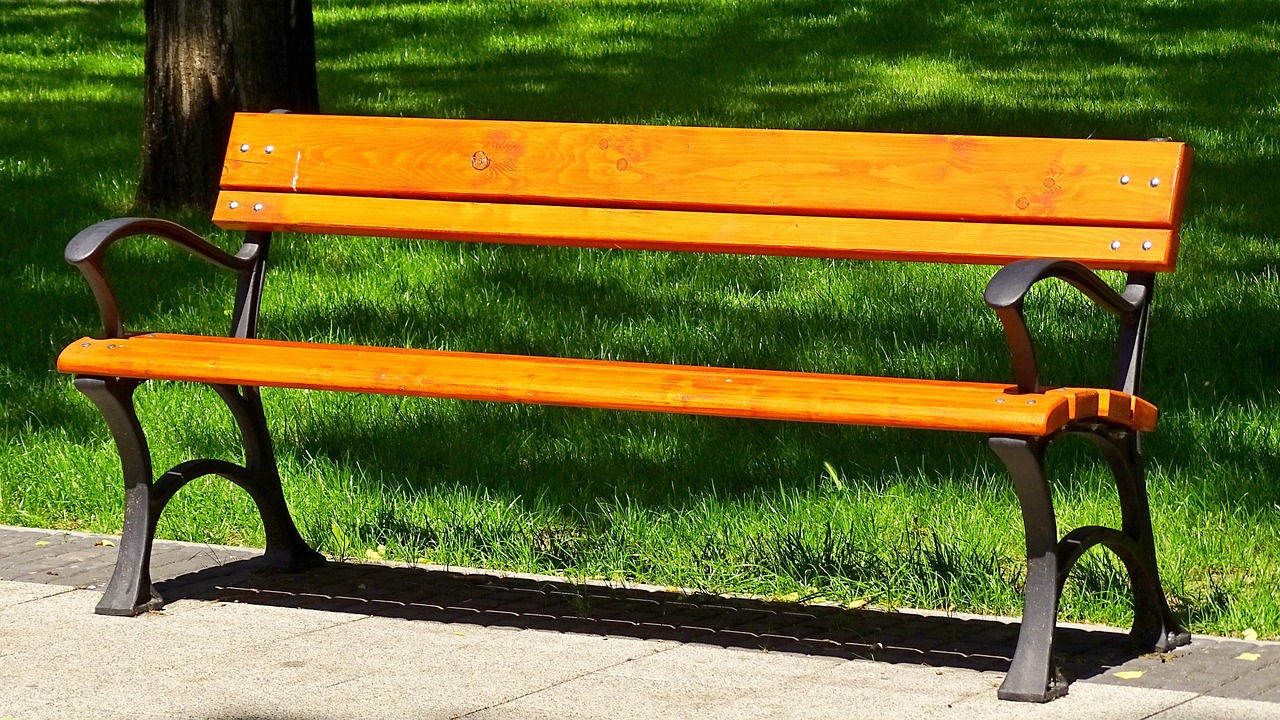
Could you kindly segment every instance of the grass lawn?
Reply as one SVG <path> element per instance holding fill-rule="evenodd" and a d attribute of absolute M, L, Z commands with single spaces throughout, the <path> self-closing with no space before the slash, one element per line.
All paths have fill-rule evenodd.
<path fill-rule="evenodd" d="M 1280 213 L 1280 29 L 1271 0 L 1061 0 L 1055 4 L 932 0 L 668 2 L 485 0 L 416 3 L 316 0 L 321 101 L 327 112 L 458 117 L 1185 140 L 1197 150 L 1178 272 L 1157 284 L 1145 394 L 1162 409 L 1160 429 L 1145 440 L 1159 556 L 1171 601 L 1196 632 L 1280 637 L 1280 385 L 1275 366 L 1280 326 L 1276 236 Z M 288 495 L 303 533 L 326 553 L 360 557 L 380 545 L 391 558 L 642 581 L 711 590 L 1001 613 L 1020 611 L 1022 529 L 1011 484 L 980 436 L 271 390 L 265 397 Z M 264 303 L 264 337 L 989 381 L 1012 378 L 999 324 L 980 299 L 990 268 L 748 258 L 282 236 Z M 123 520 L 118 461 L 103 421 L 52 364 L 61 346 L 98 327 L 88 287 L 60 257 L 65 241 L 89 222 L 130 212 L 141 140 L 142 2 L 14 2 L 0 4 L 0 304 L 0 522 L 110 532 Z M 113 256 L 130 324 L 155 330 L 222 332 L 230 314 L 231 284 L 197 261 L 143 242 Z M 239 457 L 230 420 L 211 391 L 170 384 L 145 387 L 138 396 L 158 469 L 193 456 Z M 1111 321 L 1061 286 L 1036 291 L 1031 312 L 1052 382 L 1106 383 L 1110 367 Z M 183 540 L 259 544 L 263 533 L 249 499 L 224 480 L 192 482 L 161 519 L 159 535 Z M 1082 442 L 1050 455 L 1062 527 L 1119 521 L 1108 473 Z M 1096 552 L 1075 573 L 1063 600 L 1064 618 L 1125 623 L 1127 583 L 1117 561 Z M 239 240 L 191 214 L 177 218 L 231 249 Z"/>

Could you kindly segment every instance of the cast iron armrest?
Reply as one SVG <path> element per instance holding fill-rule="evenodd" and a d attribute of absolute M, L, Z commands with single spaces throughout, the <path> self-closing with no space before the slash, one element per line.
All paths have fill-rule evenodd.
<path fill-rule="evenodd" d="M 110 246 L 119 240 L 140 235 L 155 236 L 174 244 L 196 256 L 222 268 L 236 272 L 243 277 L 248 276 L 254 268 L 256 247 L 248 244 L 236 255 L 229 254 L 182 226 L 166 220 L 146 218 L 117 218 L 95 224 L 78 233 L 69 243 L 64 253 L 65 259 L 80 270 L 90 286 L 101 313 L 106 337 L 123 338 L 126 334 L 116 294 L 105 273 L 104 262 L 106 253 Z"/>
<path fill-rule="evenodd" d="M 1028 259 L 1013 262 L 997 271 L 988 284 L 984 293 L 985 302 L 995 311 L 1003 326 L 1012 357 L 1015 379 L 1021 393 L 1033 393 L 1042 391 L 1034 348 L 1023 314 L 1023 305 L 1027 294 L 1036 283 L 1046 278 L 1055 277 L 1063 280 L 1080 291 L 1100 307 L 1126 322 L 1136 322 L 1147 302 L 1148 288 L 1139 284 L 1130 284 L 1123 293 L 1118 292 L 1086 266 L 1076 260 L 1054 259 Z"/>

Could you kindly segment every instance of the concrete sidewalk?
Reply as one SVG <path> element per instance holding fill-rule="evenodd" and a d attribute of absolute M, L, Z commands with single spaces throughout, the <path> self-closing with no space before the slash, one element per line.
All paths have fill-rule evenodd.
<path fill-rule="evenodd" d="M 685 594 L 659 588 L 622 588 L 550 578 L 380 564 L 334 563 L 296 576 L 261 570 L 251 550 L 158 541 L 152 563 L 169 604 L 164 611 L 130 619 L 98 616 L 91 612 L 114 562 L 114 547 L 102 536 L 0 527 L 0 718 L 197 718 L 211 720 L 344 718 L 965 718 L 1280 718 L 1280 645 L 1201 637 L 1173 654 L 1135 658 L 1122 652 L 1115 629 L 1063 627 L 1057 645 L 1073 683 L 1069 696 L 1045 705 L 1002 703 L 994 698 L 1018 629 L 1007 619 L 828 608 Z"/>

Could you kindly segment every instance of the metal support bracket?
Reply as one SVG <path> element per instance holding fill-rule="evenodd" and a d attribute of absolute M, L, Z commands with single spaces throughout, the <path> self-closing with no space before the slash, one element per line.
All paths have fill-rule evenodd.
<path fill-rule="evenodd" d="M 1001 699 L 1042 703 L 1067 694 L 1067 683 L 1053 660 L 1053 639 L 1058 605 L 1066 578 L 1083 553 L 1098 544 L 1113 550 L 1125 565 L 1129 577 L 1134 609 L 1130 640 L 1145 651 L 1164 651 L 1190 642 L 1190 634 L 1179 625 L 1169 609 L 1159 577 L 1137 432 L 1100 423 L 1086 423 L 1068 427 L 1062 434 L 1080 434 L 1092 440 L 1111 467 L 1121 507 L 1122 530 L 1091 525 L 1073 530 L 1059 541 L 1051 491 L 1044 469 L 1045 449 L 1058 436 L 1036 437 L 992 436 L 988 444 L 1004 463 L 1013 479 L 1023 517 L 1027 562 L 1022 625 L 1010 669 L 997 694 Z"/>
<path fill-rule="evenodd" d="M 99 614 L 132 616 L 162 607 L 165 601 L 152 586 L 149 565 L 156 524 L 167 503 L 182 486 L 199 477 L 216 474 L 231 480 L 249 493 L 260 512 L 267 540 L 266 563 L 280 569 L 294 571 L 323 563 L 324 557 L 309 547 L 296 528 L 288 511 L 256 392 L 244 395 L 229 386 L 214 386 L 237 422 L 244 442 L 246 461 L 244 466 L 221 460 L 206 458 L 182 462 L 153 480 L 152 464 L 147 441 L 133 405 L 133 394 L 140 380 L 78 376 L 74 385 L 98 407 L 109 427 L 121 458 L 125 487 L 125 517 L 115 570 L 95 611 Z"/>
<path fill-rule="evenodd" d="M 1036 284 L 1048 278 L 1059 278 L 1078 290 L 1100 307 L 1120 319 L 1121 325 L 1116 358 L 1116 388 L 1131 394 L 1138 392 L 1147 323 L 1147 317 L 1154 281 L 1153 273 L 1130 273 L 1125 288 L 1119 293 L 1086 266 L 1074 260 L 1030 259 L 1013 262 L 997 271 L 988 284 L 984 293 L 985 303 L 995 311 L 1004 328 L 1013 363 L 1015 380 L 1021 393 L 1037 393 L 1043 391 L 1034 345 L 1024 317 L 1024 303 L 1027 295 Z"/>
<path fill-rule="evenodd" d="M 1056 522 L 1050 489 L 1044 473 L 1043 461 L 1048 439 L 994 436 L 990 438 L 989 445 L 1005 464 L 1012 477 L 1021 508 L 1025 534 L 1027 569 L 1021 630 L 1009 672 L 998 691 L 998 697 L 1004 700 L 1044 702 L 1066 694 L 1068 685 L 1054 663 L 1052 653 L 1060 589 L 1058 581 L 1058 545 Z"/>

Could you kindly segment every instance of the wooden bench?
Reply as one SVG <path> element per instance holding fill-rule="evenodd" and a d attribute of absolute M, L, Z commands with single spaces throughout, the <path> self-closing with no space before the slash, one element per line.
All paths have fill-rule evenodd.
<path fill-rule="evenodd" d="M 238 114 L 232 129 L 214 223 L 246 233 L 244 244 L 233 256 L 166 220 L 123 218 L 94 225 L 73 238 L 65 254 L 86 276 L 102 312 L 106 333 L 72 342 L 60 355 L 57 366 L 100 408 L 119 447 L 126 489 L 126 510 L 118 564 L 97 612 L 133 616 L 163 603 L 151 586 L 148 563 L 156 519 L 174 492 L 195 477 L 219 473 L 247 489 L 263 514 L 269 560 L 294 569 L 323 560 L 302 540 L 286 509 L 260 398 L 260 387 L 287 387 L 983 433 L 1009 470 L 1022 508 L 1028 563 L 1023 624 L 1001 698 L 1044 702 L 1067 691 L 1051 655 L 1061 584 L 1081 553 L 1100 543 L 1118 554 L 1130 574 L 1135 608 L 1131 638 L 1148 650 L 1170 648 L 1190 641 L 1169 612 L 1158 575 L 1138 438 L 1155 426 L 1156 410 L 1138 395 L 1154 275 L 1174 268 L 1191 151 L 1180 143 L 289 115 Z M 1013 359 L 1014 382 L 959 382 L 283 342 L 255 337 L 270 236 L 278 231 L 609 248 L 998 265 L 984 296 L 1003 324 Z M 239 276 L 230 338 L 126 331 L 102 262 L 113 242 L 140 234 L 163 238 Z M 1065 280 L 1119 320 L 1113 385 L 1103 388 L 1052 387 L 1042 382 L 1022 310 L 1032 285 L 1051 276 Z M 191 459 L 156 477 L 132 401 L 133 389 L 150 378 L 209 384 L 227 404 L 239 425 L 246 450 L 244 466 L 217 459 Z M 1082 527 L 1060 539 L 1043 461 L 1046 445 L 1065 434 L 1081 434 L 1094 442 L 1113 470 L 1122 511 L 1122 528 Z M 1118 292 L 1092 272 L 1100 268 L 1126 271 L 1126 285 Z"/>

